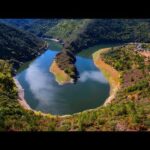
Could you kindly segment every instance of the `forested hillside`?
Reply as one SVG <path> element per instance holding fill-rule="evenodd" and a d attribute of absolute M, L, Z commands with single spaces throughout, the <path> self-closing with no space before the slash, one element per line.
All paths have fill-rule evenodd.
<path fill-rule="evenodd" d="M 98 44 L 102 43 L 106 43 L 139 42 L 150 42 L 150 19 L 13 19 L 1 19 L 0 21 L 2 21 L 9 24 L 21 29 L 24 30 L 31 32 L 39 36 L 46 37 L 51 37 L 60 39 L 66 42 L 66 47 L 71 50 L 76 52 L 88 47 Z"/>
<path fill-rule="evenodd" d="M 137 42 L 150 42 L 150 20 L 148 19 L 132 19 L 134 20 L 128 19 L 94 19 L 89 23 L 83 32 L 81 32 L 75 40 L 71 40 L 67 43 L 66 44 L 67 49 L 69 49 L 75 52 L 81 51 L 81 50 L 94 45 L 104 43 L 118 43 Z"/>
<path fill-rule="evenodd" d="M 43 48 L 46 47 L 46 42 L 43 41 L 39 38 L 34 35 L 20 31 L 19 30 L 7 25 L 0 23 L 0 59 L 3 59 L 8 60 L 12 63 L 14 63 L 14 67 L 17 68 L 21 62 L 25 62 L 30 60 L 34 58 L 35 56 L 39 55 L 42 50 L 43 52 Z"/>
<path fill-rule="evenodd" d="M 0 22 L 2 22 L 6 24 L 10 25 L 16 28 L 18 28 L 22 30 L 28 31 L 38 36 L 44 36 L 45 33 L 50 30 L 50 28 L 56 25 L 57 25 L 57 23 L 62 19 L 0 19 Z"/>
<path fill-rule="evenodd" d="M 29 110 L 25 110 L 21 107 L 17 101 L 17 94 L 16 87 L 13 82 L 10 71 L 10 65 L 5 61 L 0 60 L 0 131 L 144 131 L 142 130 L 150 131 L 150 106 L 149 101 L 150 95 L 149 91 L 150 89 L 150 85 L 149 78 L 150 80 L 149 69 L 149 63 L 145 62 L 145 59 L 137 53 L 132 51 L 134 45 L 128 46 L 115 48 L 110 49 L 108 52 L 99 55 L 99 51 L 96 55 L 112 66 L 121 73 L 121 87 L 112 103 L 107 106 L 102 106 L 96 109 L 89 111 L 82 112 L 71 116 L 62 117 L 58 116 L 53 116 L 49 115 L 45 116 L 41 115 L 41 113 L 35 113 Z M 128 64 L 126 68 L 125 63 L 128 59 Z M 117 58 L 119 58 L 119 65 L 116 61 Z M 135 78 L 132 77 L 136 74 Z M 119 68 L 118 66 L 123 66 Z M 120 59 L 120 55 L 122 56 Z"/>

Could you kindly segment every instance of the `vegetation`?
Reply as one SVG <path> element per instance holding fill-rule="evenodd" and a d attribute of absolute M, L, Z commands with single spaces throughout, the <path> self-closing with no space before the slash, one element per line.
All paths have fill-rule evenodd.
<path fill-rule="evenodd" d="M 0 60 L 0 131 L 41 131 L 54 130 L 55 122 L 53 121 L 53 117 L 50 117 L 50 115 L 45 116 L 47 117 L 41 115 L 41 114 L 36 115 L 34 112 L 25 110 L 20 106 L 17 100 L 17 89 L 15 85 L 11 76 L 11 66 L 6 61 L 2 60 Z"/>
<path fill-rule="evenodd" d="M 63 19 L 55 26 L 54 26 L 48 30 L 45 34 L 45 36 L 52 36 L 56 38 L 61 39 L 65 41 L 69 40 L 73 40 L 77 38 L 79 33 L 80 33 L 85 29 L 87 25 L 90 21 L 90 19 Z"/>
<path fill-rule="evenodd" d="M 79 51 L 78 56 L 89 58 L 93 59 L 92 58 L 92 54 L 98 50 L 98 49 L 109 48 L 107 47 L 112 47 L 120 45 L 121 44 L 100 44 L 98 45 L 97 45 L 84 49 L 80 52 Z"/>
<path fill-rule="evenodd" d="M 103 54 L 104 59 L 105 57 L 106 63 L 107 63 L 113 66 L 116 70 L 121 71 L 125 71 L 131 69 L 140 68 L 141 70 L 144 66 L 144 58 L 139 55 L 138 55 L 133 51 L 134 47 L 134 45 L 130 45 L 128 46 L 124 46 L 113 48 L 112 49 L 112 50 L 105 54 Z"/>
<path fill-rule="evenodd" d="M 132 51 L 131 47 L 125 46 L 127 47 L 121 47 L 116 49 L 116 55 L 113 54 L 114 49 L 110 49 L 106 54 L 102 56 L 104 61 L 108 62 L 107 58 L 112 60 L 110 65 L 114 67 L 115 61 L 114 57 L 118 57 L 120 54 L 124 57 L 129 57 L 129 62 L 131 61 L 129 68 L 123 66 L 122 69 L 118 68 L 119 73 L 121 70 L 123 80 L 121 84 L 122 88 L 118 91 L 116 96 L 112 103 L 106 106 L 102 106 L 98 108 L 91 111 L 87 111 L 76 114 L 69 116 L 64 117 L 47 115 L 43 116 L 42 113 L 34 113 L 33 111 L 25 110 L 21 108 L 17 101 L 17 95 L 16 88 L 14 84 L 11 76 L 10 71 L 11 66 L 5 61 L 0 60 L 0 69 L 1 73 L 0 78 L 0 128 L 1 131 L 65 131 L 131 131 L 136 130 L 141 131 L 150 129 L 150 116 L 149 118 L 150 110 L 150 81 L 150 75 L 147 71 L 147 67 L 145 65 L 145 59 L 141 59 L 143 62 L 143 68 L 139 68 L 141 61 L 134 59 L 136 57 L 134 55 L 141 57 L 138 53 Z M 10 87 L 8 88 L 3 80 L 4 76 L 9 78 L 9 82 L 13 84 L 9 84 Z M 132 80 L 132 75 L 136 73 L 137 77 Z M 135 62 L 133 63 L 131 59 L 132 57 Z M 127 53 L 123 52 L 127 49 Z M 131 53 L 128 52 L 131 51 Z"/>
<path fill-rule="evenodd" d="M 19 30 L 4 24 L 0 23 L 0 59 L 3 59 L 8 60 L 12 63 L 14 68 L 19 68 L 20 64 L 31 60 L 41 53 L 46 46 L 46 43 L 40 39 L 33 35 L 25 32 L 19 31 Z"/>
<path fill-rule="evenodd" d="M 48 40 L 45 41 L 48 43 L 48 49 L 56 51 L 57 49 L 57 51 L 62 49 L 64 47 L 59 43 L 54 41 Z"/>
<path fill-rule="evenodd" d="M 76 68 L 74 64 L 75 64 L 76 60 L 73 54 L 72 54 L 68 51 L 63 50 L 63 51 L 57 54 L 55 58 L 55 62 L 57 63 L 58 67 L 71 77 L 74 81 L 75 82 L 76 82 L 78 77 L 78 73 Z"/>
<path fill-rule="evenodd" d="M 66 47 L 67 45 L 68 49 L 74 52 L 78 52 L 84 49 L 98 44 L 105 43 L 118 43 L 139 42 L 150 42 L 150 27 L 149 29 L 150 24 L 150 20 L 148 19 L 95 19 L 0 19 L 0 21 L 21 29 L 35 34 L 41 37 L 52 37 L 60 39 L 66 42 Z"/>
<path fill-rule="evenodd" d="M 40 52 L 45 45 L 45 43 L 33 35 L 23 31 L 24 30 L 31 32 L 39 36 L 48 37 L 64 38 L 65 42 L 63 52 L 56 56 L 56 60 L 60 67 L 66 71 L 70 76 L 74 76 L 75 67 L 73 66 L 75 59 L 69 51 L 71 51 L 75 54 L 83 49 L 96 44 L 102 43 L 146 42 L 141 47 L 144 48 L 149 49 L 149 45 L 145 44 L 147 42 L 150 42 L 150 37 L 149 19 L 130 20 L 126 19 L 99 19 L 87 20 L 89 19 L 82 20 L 78 19 L 69 21 L 64 19 L 57 19 L 52 21 L 48 20 L 34 20 L 22 20 L 22 24 L 19 20 L 14 20 L 13 27 L 8 25 L 12 25 L 12 21 L 7 21 L 8 26 L 0 22 L 0 58 L 4 60 L 0 60 L 0 131 L 128 131 L 135 130 L 137 131 L 150 130 L 150 65 L 150 61 L 135 51 L 135 45 L 125 45 L 111 49 L 101 56 L 104 62 L 108 64 L 121 73 L 121 87 L 118 91 L 112 103 L 98 108 L 91 111 L 87 111 L 64 117 L 48 115 L 44 115 L 40 112 L 34 112 L 31 110 L 24 110 L 19 104 L 17 100 L 17 89 L 13 81 L 11 71 L 11 66 L 6 60 L 9 60 L 10 63 L 14 63 L 16 68 L 20 62 L 24 62 L 30 60 Z M 18 26 L 22 30 L 13 28 Z"/>
<path fill-rule="evenodd" d="M 57 23 L 62 19 L 0 19 L 0 22 L 7 24 L 20 29 L 23 30 L 30 32 L 38 36 L 44 36 L 44 32 L 45 33 L 52 27 L 56 25 L 57 25 Z"/>
<path fill-rule="evenodd" d="M 150 30 L 149 25 L 149 19 L 136 19 L 132 20 L 126 19 L 94 19 L 90 21 L 86 27 L 78 36 L 75 40 L 70 40 L 70 50 L 78 52 L 85 48 L 98 44 L 103 43 L 118 43 L 137 42 L 150 42 L 150 38 L 149 34 Z"/>
<path fill-rule="evenodd" d="M 150 51 L 150 44 L 148 43 L 142 43 L 141 48 L 144 48 L 142 49 Z"/>
<path fill-rule="evenodd" d="M 60 69 L 57 64 L 56 61 L 53 61 L 53 62 L 50 67 L 50 72 L 54 74 L 55 78 L 55 80 L 59 83 L 57 84 L 64 85 L 62 84 L 72 83 L 73 80 L 72 79 L 68 74 L 63 71 L 65 70 Z"/>

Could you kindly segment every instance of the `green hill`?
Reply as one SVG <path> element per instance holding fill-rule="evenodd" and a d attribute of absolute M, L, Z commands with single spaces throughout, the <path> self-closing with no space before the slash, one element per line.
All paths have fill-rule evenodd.
<path fill-rule="evenodd" d="M 150 20 L 148 19 L 103 19 L 92 19 L 80 34 L 79 33 L 77 37 L 75 40 L 71 40 L 70 38 L 69 42 L 66 45 L 67 48 L 75 52 L 81 51 L 81 50 L 98 44 L 111 43 L 119 43 L 138 42 L 150 42 Z"/>
<path fill-rule="evenodd" d="M 89 19 L 64 19 L 60 20 L 58 24 L 49 29 L 45 34 L 45 36 L 52 36 L 56 38 L 61 39 L 65 41 L 69 40 L 73 40 L 77 38 L 79 33 L 83 32 L 83 31 L 91 20 Z"/>
<path fill-rule="evenodd" d="M 93 46 L 97 44 L 112 43 L 117 43 L 138 42 L 150 42 L 150 19 L 59 19 L 55 18 L 57 19 L 1 19 L 0 21 L 7 23 L 23 30 L 25 30 L 35 34 L 41 37 L 51 37 L 60 39 L 66 42 L 66 47 L 71 50 L 77 52 L 82 50 L 83 49 Z"/>
<path fill-rule="evenodd" d="M 35 113 L 31 110 L 25 110 L 21 107 L 17 101 L 17 92 L 10 73 L 10 68 L 9 64 L 5 61 L 0 60 L 0 131 L 144 131 L 142 130 L 149 131 L 150 129 L 150 102 L 149 104 L 150 96 L 150 82 L 149 84 L 150 76 L 148 73 L 149 69 L 149 65 L 145 62 L 144 58 L 137 53 L 133 51 L 134 45 L 128 46 L 110 49 L 107 53 L 102 54 L 101 56 L 105 62 L 109 64 L 121 73 L 121 89 L 117 93 L 112 103 L 106 106 L 102 106 L 96 109 L 95 109 L 64 117 L 47 115 L 44 116 L 40 113 Z M 125 66 L 127 59 L 128 61 L 128 67 Z M 119 64 L 115 59 L 119 58 Z M 136 74 L 135 78 L 132 77 Z M 121 68 L 117 66 L 122 66 Z"/>
<path fill-rule="evenodd" d="M 99 107 L 90 111 L 86 111 L 68 116 L 64 117 L 48 115 L 43 115 L 37 112 L 36 113 L 31 110 L 24 110 L 19 104 L 17 100 L 17 89 L 14 83 L 11 72 L 11 64 L 13 63 L 15 68 L 18 68 L 20 64 L 30 60 L 41 53 L 46 45 L 46 43 L 34 35 L 52 37 L 59 38 L 65 41 L 64 49 L 71 50 L 76 53 L 84 48 L 101 43 L 112 43 L 141 42 L 150 42 L 150 19 L 135 19 L 131 20 L 127 19 L 95 19 L 91 20 L 87 19 L 82 20 L 78 19 L 69 20 L 65 19 L 56 19 L 53 23 L 49 20 L 42 21 L 41 19 L 33 20 L 23 20 L 20 22 L 21 19 L 13 22 L 13 23 L 9 20 L 6 25 L 0 22 L 0 99 L 0 131 L 137 131 L 150 130 L 150 82 L 150 62 L 149 58 L 146 59 L 137 52 L 132 50 L 136 48 L 135 45 L 124 45 L 116 48 L 112 48 L 105 53 L 99 55 L 106 64 L 108 64 L 121 74 L 120 79 L 121 88 L 117 91 L 116 95 L 111 104 Z M 143 46 L 148 50 L 150 46 L 144 44 Z M 29 33 L 30 32 L 34 33 L 35 35 Z"/>
<path fill-rule="evenodd" d="M 21 63 L 28 61 L 32 59 L 36 56 L 40 54 L 43 50 L 43 49 L 46 45 L 46 43 L 39 38 L 34 35 L 19 30 L 7 25 L 0 23 L 0 59 L 8 60 L 12 62 L 10 63 L 14 63 L 14 67 L 17 68 L 18 68 L 20 63 L 23 62 Z"/>
<path fill-rule="evenodd" d="M 22 30 L 30 32 L 38 36 L 44 36 L 45 33 L 52 27 L 56 25 L 57 25 L 57 23 L 62 19 L 0 19 L 0 22 L 10 25 L 16 28 L 18 28 Z"/>

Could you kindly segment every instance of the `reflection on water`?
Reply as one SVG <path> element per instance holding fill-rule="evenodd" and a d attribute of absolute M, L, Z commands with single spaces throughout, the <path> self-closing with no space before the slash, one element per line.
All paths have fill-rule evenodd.
<path fill-rule="evenodd" d="M 25 97 L 28 103 L 33 109 L 40 110 L 44 112 L 48 112 L 54 114 L 70 114 L 88 109 L 94 108 L 102 104 L 109 94 L 109 85 L 108 83 L 101 72 L 96 68 L 92 60 L 80 57 L 77 57 L 77 62 L 76 64 L 80 74 L 80 78 L 77 84 L 58 85 L 54 77 L 49 71 L 49 67 L 53 60 L 57 52 L 48 50 L 41 56 L 31 63 L 29 67 L 20 73 L 16 76 L 19 81 L 25 90 Z"/>
<path fill-rule="evenodd" d="M 101 72 L 99 71 L 83 71 L 85 72 L 81 73 L 79 81 L 82 82 L 86 82 L 87 80 L 91 80 L 96 81 L 102 83 L 108 83 L 106 79 L 105 81 L 105 79 Z"/>
<path fill-rule="evenodd" d="M 43 105 L 48 105 L 49 101 L 49 100 L 53 101 L 56 94 L 57 89 L 56 89 L 52 83 L 53 81 L 52 77 L 49 77 L 49 74 L 43 71 L 41 71 L 39 66 L 38 65 L 39 62 L 36 62 L 27 69 L 25 78 L 29 85 L 29 87 L 32 93 L 36 99 L 38 99 L 39 104 L 38 104 L 37 108 Z"/>

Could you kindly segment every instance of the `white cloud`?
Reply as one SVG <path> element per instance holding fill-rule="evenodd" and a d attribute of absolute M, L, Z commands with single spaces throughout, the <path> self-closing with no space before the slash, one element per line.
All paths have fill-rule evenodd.
<path fill-rule="evenodd" d="M 99 71 L 84 71 L 84 72 L 80 74 L 80 78 L 79 81 L 84 82 L 86 82 L 88 80 L 92 80 L 102 83 L 108 83 L 106 79 L 104 78 L 103 74 Z"/>
<path fill-rule="evenodd" d="M 51 103 L 54 103 L 54 98 L 55 96 L 57 91 L 52 82 L 53 79 L 49 76 L 50 75 L 44 72 L 41 71 L 43 70 L 38 67 L 38 63 L 37 62 L 33 64 L 32 64 L 27 70 L 25 78 L 29 85 L 31 91 L 37 100 L 38 100 L 39 104 L 37 107 L 49 105 L 51 100 Z"/>

